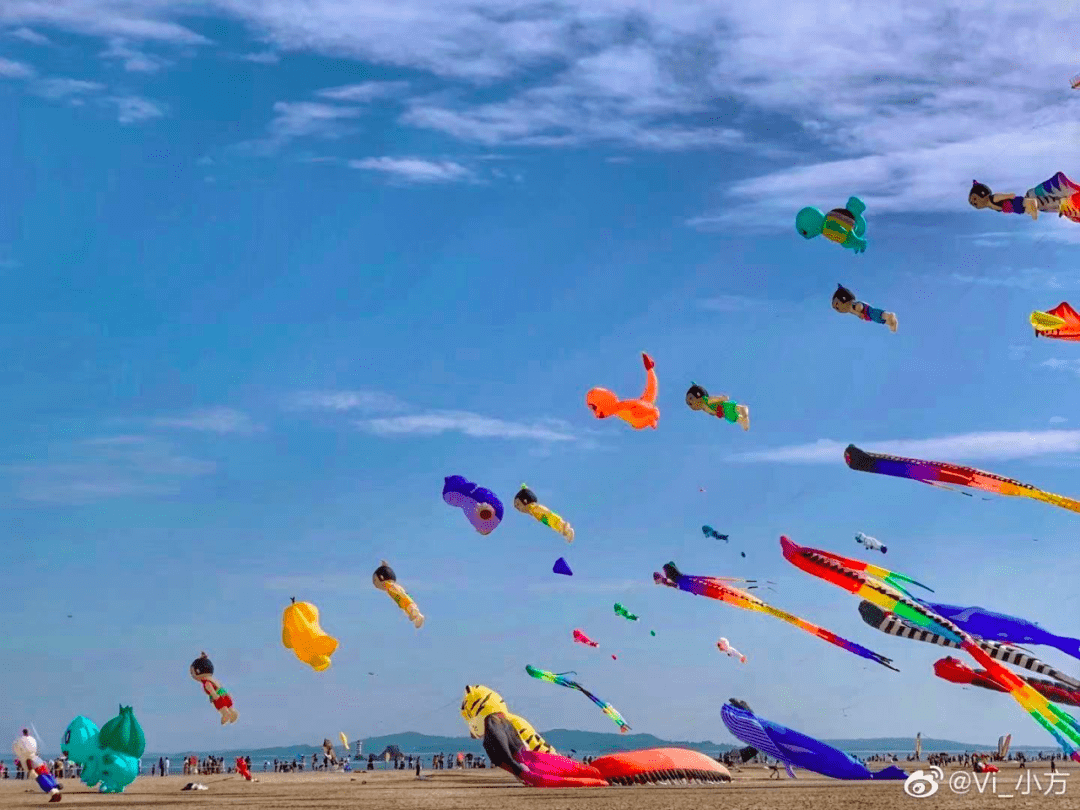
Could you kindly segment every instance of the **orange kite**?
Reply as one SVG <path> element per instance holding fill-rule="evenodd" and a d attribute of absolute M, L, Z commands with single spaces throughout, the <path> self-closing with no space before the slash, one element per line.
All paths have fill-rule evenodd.
<path fill-rule="evenodd" d="M 648 354 L 643 352 L 642 356 L 647 375 L 646 387 L 640 398 L 635 400 L 620 400 L 613 392 L 603 388 L 594 388 L 588 391 L 586 398 L 587 405 L 598 419 L 604 419 L 613 416 L 619 417 L 638 430 L 648 427 L 656 429 L 659 417 L 659 411 L 655 403 L 658 385 L 655 370 L 655 363 Z"/>
<path fill-rule="evenodd" d="M 1047 312 L 1036 311 L 1031 314 L 1030 321 L 1035 330 L 1036 337 L 1040 336 L 1050 338 L 1069 341 L 1080 341 L 1080 315 L 1067 302 L 1063 302 Z"/>

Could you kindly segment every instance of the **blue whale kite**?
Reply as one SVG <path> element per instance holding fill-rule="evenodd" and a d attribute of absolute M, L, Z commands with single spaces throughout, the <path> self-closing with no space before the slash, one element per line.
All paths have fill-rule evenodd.
<path fill-rule="evenodd" d="M 795 778 L 793 767 L 800 767 L 832 778 L 848 780 L 903 780 L 907 778 L 907 774 L 894 765 L 873 773 L 851 756 L 831 746 L 793 730 L 756 716 L 744 701 L 733 699 L 722 707 L 721 716 L 723 723 L 736 738 L 761 752 L 783 762 L 790 777 Z"/>

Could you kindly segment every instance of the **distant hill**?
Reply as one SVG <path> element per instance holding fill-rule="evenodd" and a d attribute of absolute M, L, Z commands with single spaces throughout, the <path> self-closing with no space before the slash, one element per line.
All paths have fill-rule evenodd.
<path fill-rule="evenodd" d="M 559 752 L 574 752 L 593 754 L 657 747 L 683 747 L 714 755 L 739 746 L 709 741 L 679 741 L 665 740 L 650 734 L 621 734 L 562 729 L 554 729 L 541 733 Z M 416 732 L 403 732 L 364 739 L 362 750 L 365 758 L 370 752 L 378 755 L 389 746 L 395 746 L 406 754 L 463 753 L 483 754 L 481 742 L 467 737 L 452 737 L 427 735 Z M 228 761 L 240 755 L 251 756 L 253 763 L 276 759 L 293 759 L 300 753 L 309 758 L 312 753 L 322 754 L 321 745 L 296 745 L 251 749 L 195 749 L 168 753 L 174 768 L 183 756 L 193 754 L 222 756 Z M 913 751 L 914 740 L 914 736 L 824 740 L 829 744 L 848 752 L 860 754 L 894 752 L 903 756 Z M 978 744 L 923 737 L 923 752 L 991 751 L 996 749 L 996 742 Z M 1053 745 L 1041 746 L 1013 746 L 1013 750 L 1029 751 L 1052 750 Z M 145 762 L 166 754 L 147 752 L 143 758 Z M 342 752 L 340 744 L 335 744 L 335 750 L 340 757 Z"/>

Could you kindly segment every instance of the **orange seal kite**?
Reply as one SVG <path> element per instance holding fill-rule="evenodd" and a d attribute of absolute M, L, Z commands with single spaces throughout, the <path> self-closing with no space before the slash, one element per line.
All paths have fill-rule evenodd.
<path fill-rule="evenodd" d="M 654 370 L 655 363 L 649 355 L 643 352 L 642 356 L 647 375 L 646 387 L 640 398 L 635 400 L 620 400 L 613 392 L 603 388 L 593 388 L 586 394 L 586 403 L 598 420 L 613 416 L 617 416 L 638 430 L 648 427 L 656 429 L 659 417 L 659 411 L 655 403 L 658 387 L 656 374 Z"/>

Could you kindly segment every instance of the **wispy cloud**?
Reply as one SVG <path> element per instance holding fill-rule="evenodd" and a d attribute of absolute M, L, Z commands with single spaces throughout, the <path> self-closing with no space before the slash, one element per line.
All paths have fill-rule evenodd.
<path fill-rule="evenodd" d="M 560 420 L 541 420 L 531 423 L 507 421 L 470 412 L 454 411 L 431 411 L 426 413 L 403 416 L 367 419 L 355 422 L 356 426 L 362 430 L 383 436 L 406 436 L 411 435 L 432 436 L 450 432 L 455 432 L 477 438 L 528 439 L 550 442 L 570 442 L 576 440 L 568 424 Z"/>
<path fill-rule="evenodd" d="M 314 410 L 338 412 L 346 412 L 359 410 L 369 412 L 393 412 L 405 409 L 405 404 L 391 395 L 376 391 L 309 391 L 296 394 L 286 401 L 286 407 L 291 410 Z"/>
<path fill-rule="evenodd" d="M 7 0 L 0 4 L 0 23 L 31 25 L 55 28 L 95 37 L 120 37 L 137 41 L 154 41 L 179 45 L 194 45 L 207 44 L 209 40 L 180 24 L 167 19 L 170 13 L 180 17 L 184 15 L 178 7 L 155 3 L 128 2 L 124 0 L 70 0 L 66 2 L 39 2 L 35 0 Z"/>
<path fill-rule="evenodd" d="M 949 461 L 968 460 L 1004 460 L 1034 457 L 1053 454 L 1080 452 L 1080 430 L 1048 430 L 1044 431 L 1004 431 L 968 433 L 929 439 L 876 441 L 854 441 L 856 445 L 866 451 L 927 460 Z M 731 456 L 731 460 L 747 462 L 772 462 L 802 464 L 818 464 L 823 463 L 844 464 L 843 453 L 848 443 L 824 439 L 812 443 L 786 446 L 767 450 L 742 453 Z"/>
<path fill-rule="evenodd" d="M 968 273 L 952 273 L 949 278 L 956 282 L 975 285 L 1025 289 L 1029 290 L 1056 291 L 1080 289 L 1080 271 L 1054 272 L 1041 268 L 1029 268 L 1012 270 L 992 268 L 987 274 L 975 275 Z"/>
<path fill-rule="evenodd" d="M 722 294 L 698 301 L 698 306 L 703 309 L 720 312 L 742 312 L 759 311 L 763 306 L 776 303 L 740 295 Z"/>
<path fill-rule="evenodd" d="M 246 413 L 226 407 L 218 407 L 194 411 L 184 416 L 151 419 L 152 424 L 159 427 L 182 429 L 223 434 L 249 434 L 262 430 L 260 426 L 256 425 Z"/>
<path fill-rule="evenodd" d="M 267 138 L 247 144 L 260 151 L 271 152 L 296 139 L 305 137 L 338 138 L 348 133 L 350 129 L 345 122 L 355 119 L 361 114 L 358 108 L 339 106 L 311 101 L 291 102 L 280 101 L 273 105 L 274 117 L 269 125 Z"/>
<path fill-rule="evenodd" d="M 136 123 L 163 117 L 165 112 L 162 106 L 148 99 L 137 96 L 113 96 L 106 98 L 107 102 L 115 106 L 119 123 L 124 124 Z"/>
<path fill-rule="evenodd" d="M 1053 416 L 1047 421 L 1051 424 L 1065 424 L 1068 420 L 1067 418 L 1059 416 Z"/>
<path fill-rule="evenodd" d="M 546 581 L 536 581 L 526 584 L 523 589 L 532 593 L 546 594 L 579 591 L 583 587 L 591 593 L 614 594 L 624 593 L 635 590 L 643 590 L 649 587 L 653 587 L 651 580 L 607 580 L 589 581 L 587 585 L 567 579 L 554 579 Z"/>
<path fill-rule="evenodd" d="M 35 76 L 35 71 L 31 67 L 23 63 L 0 57 L 0 78 L 19 79 L 26 79 Z"/>
<path fill-rule="evenodd" d="M 70 446 L 50 449 L 48 462 L 1 466 L 0 471 L 13 479 L 15 496 L 21 500 L 53 504 L 80 505 L 113 498 L 172 494 L 180 490 L 183 481 L 212 473 L 216 464 L 176 453 L 170 444 L 146 436 L 129 435 L 106 437 L 82 441 Z"/>
<path fill-rule="evenodd" d="M 394 95 L 399 95 L 408 89 L 409 83 L 405 81 L 369 81 L 361 83 L 328 88 L 318 91 L 317 96 L 341 102 L 364 103 Z"/>
<path fill-rule="evenodd" d="M 47 37 L 27 27 L 20 27 L 7 32 L 7 35 L 35 45 L 48 45 L 52 43 Z"/>
<path fill-rule="evenodd" d="M 112 38 L 106 50 L 102 51 L 100 55 L 103 59 L 119 61 L 123 64 L 125 70 L 129 72 L 155 72 L 170 63 L 161 58 L 144 52 L 132 46 L 123 38 Z"/>
<path fill-rule="evenodd" d="M 31 83 L 31 91 L 40 96 L 51 100 L 70 99 L 105 90 L 105 85 L 97 82 L 81 80 L 70 78 L 50 78 L 35 81 Z"/>
<path fill-rule="evenodd" d="M 1080 360 L 1074 359 L 1068 359 L 1050 358 L 1040 363 L 1040 367 L 1050 368 L 1056 370 L 1069 371 L 1075 373 L 1080 374 Z"/>
<path fill-rule="evenodd" d="M 398 181 L 417 184 L 463 182 L 474 180 L 476 176 L 471 170 L 460 164 L 452 161 L 434 161 L 416 158 L 370 157 L 360 160 L 350 160 L 347 165 L 354 169 L 378 172 Z"/>
<path fill-rule="evenodd" d="M 280 60 L 280 56 L 275 52 L 264 52 L 248 53 L 240 56 L 241 60 L 262 64 L 277 64 Z"/>

